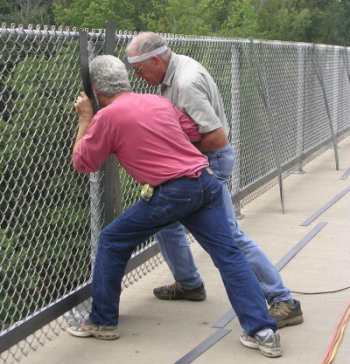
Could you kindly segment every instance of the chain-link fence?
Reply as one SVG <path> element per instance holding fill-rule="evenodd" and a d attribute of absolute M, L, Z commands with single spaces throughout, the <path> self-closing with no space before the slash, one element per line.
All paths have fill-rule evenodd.
<path fill-rule="evenodd" d="M 0 361 L 7 364 L 16 361 L 62 330 L 68 319 L 84 314 L 86 307 L 80 306 L 58 320 L 39 330 L 42 326 L 87 299 L 95 243 L 103 222 L 104 208 L 103 172 L 84 176 L 76 174 L 71 167 L 70 158 L 76 123 L 72 107 L 75 98 L 81 88 L 79 73 L 79 34 L 75 29 L 35 28 L 24 29 L 3 25 L 0 29 L 0 192 L 0 330 Z M 221 92 L 230 126 L 230 138 L 237 151 L 237 162 L 232 178 L 232 189 L 237 206 L 256 196 L 258 191 L 279 179 L 281 194 L 283 198 L 282 174 L 291 168 L 301 170 L 304 161 L 312 153 L 327 145 L 333 146 L 337 169 L 340 163 L 337 148 L 337 138 L 350 129 L 350 73 L 349 52 L 347 48 L 307 44 L 164 35 L 175 52 L 191 56 L 203 64 L 215 78 Z M 123 282 L 124 288 L 140 278 L 161 262 L 157 246 L 152 240 L 135 250 Z M 139 187 L 124 171 L 118 168 L 119 193 L 115 210 L 124 209 L 138 199 Z M 93 31 L 88 34 L 92 54 L 101 54 L 105 36 L 103 31 Z M 123 59 L 126 45 L 132 37 L 132 33 L 120 32 L 115 34 L 115 54 Z M 132 86 L 137 92 L 158 92 L 130 74 Z"/>

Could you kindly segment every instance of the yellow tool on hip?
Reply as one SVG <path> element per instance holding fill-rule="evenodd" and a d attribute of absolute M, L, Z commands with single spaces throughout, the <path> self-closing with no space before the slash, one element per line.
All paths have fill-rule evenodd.
<path fill-rule="evenodd" d="M 144 201 L 149 201 L 152 197 L 154 192 L 154 188 L 150 185 L 148 184 L 144 184 L 141 189 L 141 193 L 140 194 L 142 199 L 146 200 Z"/>

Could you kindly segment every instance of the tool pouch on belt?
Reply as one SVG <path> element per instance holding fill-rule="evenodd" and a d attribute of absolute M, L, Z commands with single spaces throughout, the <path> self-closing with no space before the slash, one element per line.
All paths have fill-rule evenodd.
<path fill-rule="evenodd" d="M 152 197 L 154 192 L 154 188 L 150 185 L 148 184 L 146 184 L 142 186 L 141 192 L 140 194 L 142 199 L 149 202 Z"/>

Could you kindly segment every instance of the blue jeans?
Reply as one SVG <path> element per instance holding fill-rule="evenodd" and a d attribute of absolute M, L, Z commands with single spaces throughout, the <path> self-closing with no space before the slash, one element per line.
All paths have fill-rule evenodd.
<path fill-rule="evenodd" d="M 244 331 L 251 335 L 264 328 L 271 328 L 276 331 L 276 323 L 269 315 L 263 293 L 255 276 L 251 270 L 243 255 L 232 238 L 232 229 L 229 225 L 223 199 L 223 185 L 213 176 L 203 169 L 202 175 L 198 179 L 181 178 L 164 184 L 157 188 L 151 200 L 147 202 L 142 199 L 135 204 L 102 230 L 96 256 L 92 286 L 92 310 L 89 318 L 97 325 L 116 325 L 118 321 L 119 304 L 122 280 L 127 263 L 134 248 L 163 227 L 175 221 L 180 221 L 195 237 L 204 249 L 208 252 L 221 275 L 230 301 Z"/>
<path fill-rule="evenodd" d="M 237 222 L 231 196 L 227 186 L 227 183 L 232 173 L 235 160 L 235 155 L 233 147 L 230 144 L 221 149 L 207 154 L 210 166 L 214 172 L 219 181 L 221 181 L 224 188 L 224 204 L 226 211 L 232 230 L 232 235 L 235 242 L 244 255 L 258 279 L 266 299 L 269 304 L 292 299 L 291 293 L 283 284 L 280 274 L 258 245 L 244 233 L 240 229 Z M 198 287 L 203 283 L 193 259 L 184 227 L 180 223 L 176 223 L 161 230 L 156 236 L 159 243 L 162 254 L 170 269 L 176 281 L 181 283 L 184 288 L 190 289 Z"/>

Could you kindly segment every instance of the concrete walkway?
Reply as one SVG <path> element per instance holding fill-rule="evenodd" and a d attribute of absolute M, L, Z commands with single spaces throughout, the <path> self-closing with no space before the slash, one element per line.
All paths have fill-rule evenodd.
<path fill-rule="evenodd" d="M 286 214 L 281 214 L 278 189 L 274 188 L 246 206 L 243 211 L 245 217 L 241 222 L 241 228 L 255 238 L 275 264 L 283 257 L 313 229 L 323 222 L 327 223 L 321 230 L 286 266 L 281 272 L 285 283 L 291 290 L 312 292 L 334 290 L 350 285 L 350 191 L 323 214 L 308 226 L 300 226 L 304 221 L 321 208 L 336 195 L 350 186 L 350 178 L 340 179 L 350 165 L 350 137 L 339 144 L 341 171 L 335 171 L 334 155 L 330 149 L 305 166 L 305 175 L 292 175 L 285 180 Z M 165 263 L 123 292 L 121 303 L 120 339 L 113 342 L 73 338 L 64 333 L 24 360 L 24 364 L 158 364 L 190 363 L 181 359 L 218 330 L 212 327 L 230 308 L 219 274 L 204 251 L 195 243 L 193 249 L 198 266 L 206 284 L 208 299 L 201 303 L 159 301 L 152 296 L 152 287 L 173 282 Z M 195 360 L 195 364 L 256 364 L 274 362 L 281 364 L 320 364 L 339 320 L 350 302 L 350 289 L 339 293 L 318 295 L 295 295 L 302 303 L 305 320 L 303 325 L 285 328 L 280 331 L 284 354 L 280 359 L 266 359 L 256 351 L 242 347 L 239 342 L 240 328 L 236 318 L 225 327 L 231 332 Z M 348 327 L 334 364 L 350 364 L 350 359 L 350 327 Z"/>

